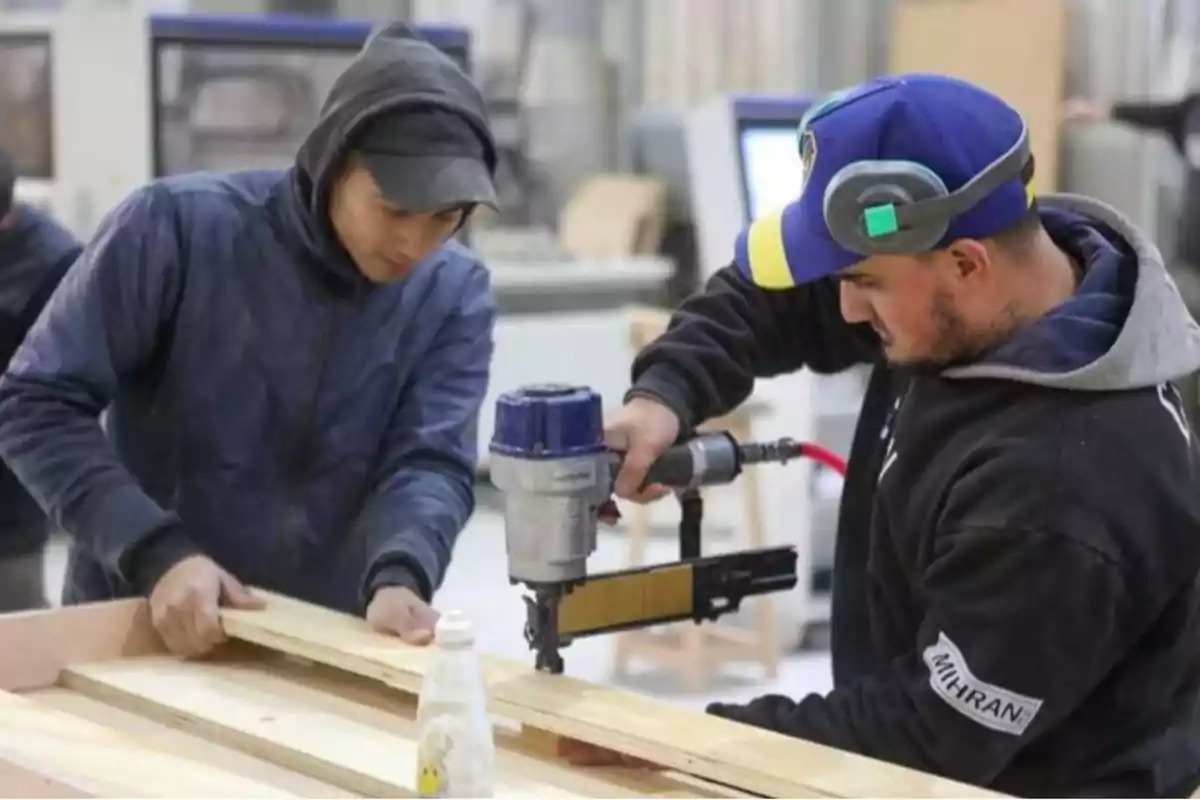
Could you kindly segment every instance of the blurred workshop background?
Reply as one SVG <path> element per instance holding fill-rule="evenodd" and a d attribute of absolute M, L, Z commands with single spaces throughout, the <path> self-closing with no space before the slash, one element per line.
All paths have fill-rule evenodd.
<path fill-rule="evenodd" d="M 480 425 L 480 508 L 460 540 L 451 573 L 435 605 L 465 609 L 477 619 L 484 649 L 526 661 L 521 593 L 506 580 L 502 525 L 486 478 L 494 396 L 525 383 L 551 381 L 587 384 L 619 404 L 635 350 L 662 329 L 666 311 L 729 259 L 733 237 L 749 218 L 796 195 L 799 185 L 796 124 L 813 96 L 886 72 L 921 70 L 964 76 L 998 92 L 1026 114 L 1032 130 L 1040 188 L 1086 192 L 1114 204 L 1157 235 L 1169 258 L 1186 163 L 1167 139 L 1109 123 L 1065 124 L 1066 100 L 1178 99 L 1192 87 L 1200 4 L 1191 0 L 156 0 L 0 0 L 0 142 L 19 159 L 18 197 L 45 207 L 81 237 L 128 191 L 157 176 L 195 170 L 289 165 L 326 92 L 378 20 L 410 19 L 469 69 L 486 94 L 502 149 L 502 213 L 474 221 L 466 235 L 491 268 L 501 313 L 490 395 Z M 758 472 L 709 496 L 705 546 L 722 550 L 793 541 L 801 548 L 804 578 L 794 592 L 759 601 L 730 622 L 578 641 L 564 652 L 569 673 L 694 705 L 779 691 L 795 695 L 831 687 L 824 623 L 840 477 L 802 463 Z M 762 382 L 751 401 L 720 424 L 762 438 L 788 435 L 847 450 L 864 377 L 799 374 Z M 622 524 L 602 534 L 597 569 L 674 557 L 678 507 L 668 500 L 643 510 L 626 508 Z M 47 566 L 50 600 L 58 598 L 64 547 L 56 542 Z"/>

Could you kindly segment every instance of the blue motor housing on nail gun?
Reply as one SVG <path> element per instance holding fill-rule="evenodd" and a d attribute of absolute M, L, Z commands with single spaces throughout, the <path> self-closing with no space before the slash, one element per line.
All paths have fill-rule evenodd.
<path fill-rule="evenodd" d="M 586 559 L 595 549 L 599 506 L 610 496 L 612 456 L 604 444 L 602 404 L 599 394 L 587 387 L 548 384 L 527 386 L 502 395 L 496 403 L 495 431 L 490 446 L 490 470 L 492 483 L 503 495 L 509 578 L 529 585 L 561 585 L 586 577 Z"/>
<path fill-rule="evenodd" d="M 527 386 L 501 395 L 496 403 L 494 432 L 490 447 L 491 454 L 515 458 L 544 460 L 586 456 L 604 451 L 602 400 L 598 393 L 587 387 L 558 384 L 540 384 Z"/>

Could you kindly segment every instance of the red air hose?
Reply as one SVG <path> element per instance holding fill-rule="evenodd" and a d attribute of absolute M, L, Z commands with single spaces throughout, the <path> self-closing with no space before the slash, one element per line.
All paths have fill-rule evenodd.
<path fill-rule="evenodd" d="M 825 466 L 835 471 L 844 478 L 847 469 L 846 460 L 835 452 L 818 444 L 807 442 L 799 442 L 799 455 L 812 459 Z"/>

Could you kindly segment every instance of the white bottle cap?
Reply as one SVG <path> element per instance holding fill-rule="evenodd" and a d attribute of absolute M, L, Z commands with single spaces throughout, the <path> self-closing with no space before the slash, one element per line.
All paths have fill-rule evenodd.
<path fill-rule="evenodd" d="M 472 623 L 469 618 L 463 611 L 451 610 L 442 614 L 437 622 L 435 630 L 435 644 L 443 646 L 470 646 L 474 644 L 474 635 Z"/>

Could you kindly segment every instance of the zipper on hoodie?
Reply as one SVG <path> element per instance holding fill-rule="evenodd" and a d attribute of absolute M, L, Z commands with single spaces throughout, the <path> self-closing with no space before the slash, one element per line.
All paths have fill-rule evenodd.
<path fill-rule="evenodd" d="M 306 486 L 316 463 L 319 415 L 319 404 L 334 345 L 344 313 L 339 301 L 335 299 L 321 325 L 317 357 L 309 382 L 310 389 L 286 467 L 287 483 L 284 494 L 286 505 L 283 511 L 286 518 L 280 521 L 280 529 L 300 535 L 300 540 L 287 536 L 274 538 L 273 571 L 291 575 L 289 585 L 278 587 L 280 591 L 295 592 L 307 578 L 302 575 L 306 555 L 320 540 L 311 528 L 306 501 Z"/>
<path fill-rule="evenodd" d="M 295 478 L 301 479 L 310 471 L 315 457 L 320 395 L 338 326 L 337 321 L 338 313 L 336 308 L 323 323 L 318 348 L 318 357 L 310 382 L 311 390 L 301 418 L 296 446 L 292 458 L 292 471 Z"/>

